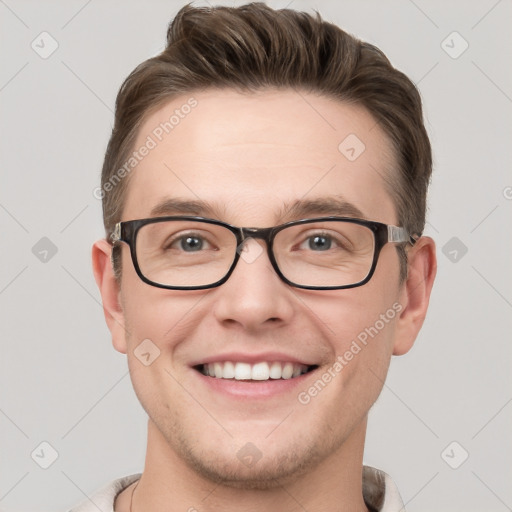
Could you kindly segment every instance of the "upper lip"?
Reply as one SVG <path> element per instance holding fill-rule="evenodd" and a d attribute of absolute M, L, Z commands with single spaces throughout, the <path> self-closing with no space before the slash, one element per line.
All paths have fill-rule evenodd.
<path fill-rule="evenodd" d="M 318 364 L 304 358 L 300 358 L 288 354 L 277 352 L 264 352 L 252 354 L 237 352 L 228 352 L 221 354 L 217 354 L 205 357 L 191 363 L 192 367 L 204 364 L 229 361 L 234 362 L 242 362 L 251 364 L 255 364 L 261 362 L 288 362 L 310 366 Z"/>

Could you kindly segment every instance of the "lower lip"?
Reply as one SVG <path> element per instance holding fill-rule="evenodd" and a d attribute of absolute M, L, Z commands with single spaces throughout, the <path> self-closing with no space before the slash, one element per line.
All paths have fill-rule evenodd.
<path fill-rule="evenodd" d="M 298 387 L 305 388 L 305 380 L 311 376 L 316 370 L 311 371 L 294 378 L 286 379 L 271 379 L 263 381 L 253 381 L 218 378 L 207 376 L 194 369 L 194 371 L 201 380 L 213 391 L 227 395 L 233 398 L 238 398 L 243 399 L 248 398 L 252 399 L 265 398 L 269 398 L 292 391 Z"/>

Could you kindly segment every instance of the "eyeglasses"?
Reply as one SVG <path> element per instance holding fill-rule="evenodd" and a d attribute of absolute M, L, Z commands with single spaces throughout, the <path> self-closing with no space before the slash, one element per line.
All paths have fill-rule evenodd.
<path fill-rule="evenodd" d="M 217 287 L 227 281 L 241 257 L 249 263 L 254 259 L 254 250 L 250 258 L 247 244 L 250 239 L 261 239 L 266 242 L 268 257 L 276 273 L 287 284 L 297 288 L 323 290 L 351 288 L 361 286 L 368 282 L 374 273 L 381 249 L 388 243 L 409 243 L 413 245 L 416 241 L 404 228 L 361 219 L 340 217 L 326 217 L 298 220 L 267 228 L 252 228 L 236 227 L 217 220 L 194 216 L 173 216 L 135 220 L 117 223 L 111 237 L 112 243 L 123 242 L 129 245 L 133 265 L 140 279 L 150 285 L 161 288 L 179 290 L 197 290 Z"/>

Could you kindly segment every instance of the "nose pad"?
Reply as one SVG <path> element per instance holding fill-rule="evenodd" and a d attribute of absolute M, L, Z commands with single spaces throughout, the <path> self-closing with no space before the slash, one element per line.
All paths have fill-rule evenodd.
<path fill-rule="evenodd" d="M 257 260 L 261 255 L 264 251 L 263 246 L 256 239 L 252 237 L 248 237 L 237 247 L 237 251 L 240 256 L 246 263 L 250 264 Z"/>

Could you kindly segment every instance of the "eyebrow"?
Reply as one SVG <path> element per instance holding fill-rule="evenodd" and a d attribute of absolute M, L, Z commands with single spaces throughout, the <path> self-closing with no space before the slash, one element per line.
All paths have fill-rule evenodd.
<path fill-rule="evenodd" d="M 220 217 L 220 211 L 211 204 L 205 201 L 199 200 L 184 200 L 177 198 L 168 198 L 157 204 L 151 211 L 149 215 L 153 216 L 176 215 L 189 215 L 209 217 Z"/>
<path fill-rule="evenodd" d="M 356 206 L 339 196 L 330 196 L 308 200 L 300 199 L 290 203 L 285 203 L 277 212 L 276 216 L 279 222 L 286 222 L 315 215 L 349 217 L 366 219 L 364 213 Z M 185 200 L 178 198 L 167 198 L 156 205 L 150 212 L 150 216 L 192 215 L 222 220 L 226 215 L 224 208 L 202 200 Z"/>
<path fill-rule="evenodd" d="M 279 216 L 283 221 L 294 220 L 312 215 L 323 215 L 330 216 L 351 217 L 365 219 L 366 217 L 358 207 L 346 200 L 341 196 L 330 196 L 309 200 L 300 199 L 290 204 L 285 204 L 282 208 Z"/>

